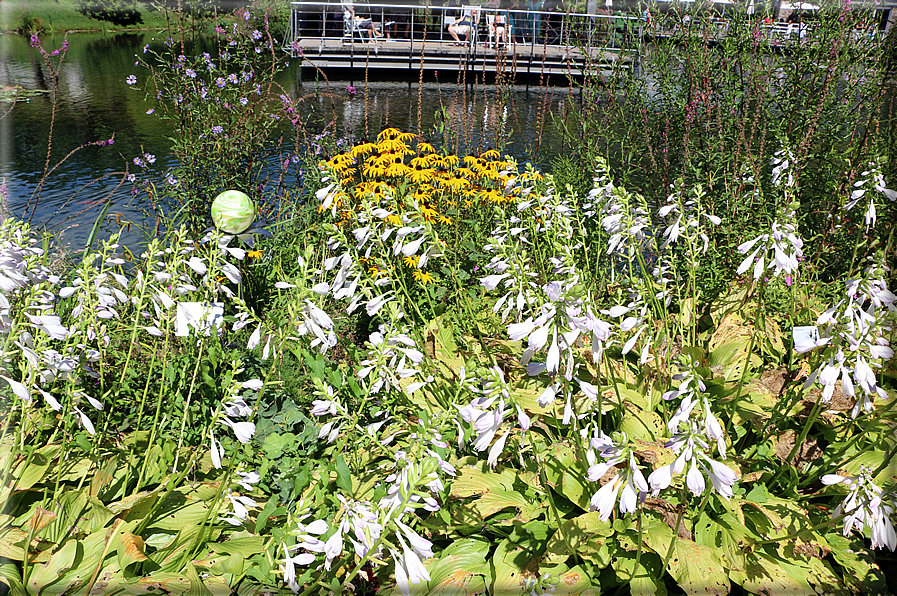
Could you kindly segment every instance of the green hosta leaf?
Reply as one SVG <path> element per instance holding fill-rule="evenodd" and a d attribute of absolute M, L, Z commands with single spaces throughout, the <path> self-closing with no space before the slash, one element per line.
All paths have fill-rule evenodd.
<path fill-rule="evenodd" d="M 185 574 L 189 582 L 189 588 L 185 594 L 185 596 L 213 596 L 200 577 L 195 566 L 192 563 L 187 566 Z"/>
<path fill-rule="evenodd" d="M 336 473 L 336 486 L 346 493 L 352 496 L 352 480 L 351 473 L 347 464 L 342 456 L 337 456 L 335 465 Z"/>
<path fill-rule="evenodd" d="M 234 539 L 221 543 L 209 543 L 208 547 L 216 553 L 231 554 L 238 554 L 246 558 L 256 554 L 264 552 L 265 539 L 260 536 L 247 537 Z"/>
<path fill-rule="evenodd" d="M 668 564 L 669 572 L 681 588 L 689 595 L 708 595 L 721 596 L 729 593 L 730 587 L 729 580 L 724 567 L 714 549 L 680 537 L 676 537 L 673 551 Z M 645 528 L 644 537 L 646 545 L 661 557 L 665 557 L 674 536 L 671 528 L 663 523 L 655 523 Z"/>
<path fill-rule="evenodd" d="M 666 429 L 662 419 L 658 413 L 645 410 L 637 410 L 633 411 L 628 408 L 624 415 L 623 420 L 619 428 L 620 432 L 625 432 L 628 438 L 649 441 L 654 441 L 666 435 Z"/>
<path fill-rule="evenodd" d="M 846 583 L 858 594 L 888 594 L 887 579 L 879 566 L 871 560 L 862 537 L 846 538 L 839 533 L 832 532 L 825 536 L 832 549 L 831 554 L 837 564 L 841 566 L 845 571 L 842 575 Z"/>
<path fill-rule="evenodd" d="M 12 596 L 29 596 L 22 582 L 20 570 L 16 564 L 8 562 L 6 563 L 0 563 L 0 585 L 7 585 L 9 590 L 8 593 Z"/>
<path fill-rule="evenodd" d="M 730 381 L 736 381 L 741 378 L 743 369 L 747 356 L 747 351 L 750 345 L 750 339 L 731 341 L 720 345 L 711 351 L 708 363 L 712 366 L 718 366 L 722 367 L 725 380 Z M 762 365 L 762 359 L 755 354 L 751 354 L 749 369 L 755 369 Z"/>
<path fill-rule="evenodd" d="M 551 487 L 584 510 L 588 509 L 591 495 L 595 488 L 586 479 L 583 473 L 582 467 L 577 460 L 574 448 L 564 443 L 555 443 L 550 448 L 549 452 L 545 457 L 545 465 L 546 479 Z"/>
<path fill-rule="evenodd" d="M 658 577 L 662 567 L 662 560 L 658 555 L 648 552 L 643 552 L 637 566 L 634 552 L 622 551 L 613 559 L 613 568 L 619 581 L 629 585 L 631 596 L 666 596 L 668 592 L 662 578 Z"/>
<path fill-rule="evenodd" d="M 443 365 L 450 371 L 454 373 L 459 373 L 464 364 L 463 360 L 460 356 L 457 344 L 454 337 L 454 329 L 447 317 L 440 316 L 426 324 L 426 337 L 423 347 L 426 354 Z"/>
<path fill-rule="evenodd" d="M 599 596 L 600 590 L 595 586 L 594 578 L 590 579 L 585 570 L 578 566 L 568 569 L 563 564 L 555 567 L 546 566 L 539 569 L 540 573 L 549 573 L 552 577 L 555 588 L 552 596 Z"/>
<path fill-rule="evenodd" d="M 473 596 L 486 593 L 491 582 L 486 556 L 490 549 L 490 543 L 484 540 L 466 539 L 451 544 L 443 551 L 439 559 L 427 565 L 431 579 L 426 590 L 419 590 L 420 593 L 432 596 Z"/>
<path fill-rule="evenodd" d="M 451 483 L 451 494 L 455 497 L 477 497 L 459 508 L 457 522 L 472 525 L 480 525 L 485 518 L 510 506 L 518 511 L 517 520 L 525 521 L 537 517 L 542 509 L 543 505 L 531 499 L 525 495 L 535 484 L 535 475 L 506 468 L 492 472 L 485 461 L 479 461 L 476 466 L 466 465 L 458 467 L 458 475 Z"/>
<path fill-rule="evenodd" d="M 731 580 L 741 585 L 747 592 L 768 595 L 786 594 L 790 596 L 812 596 L 816 594 L 815 590 L 808 584 L 806 577 L 806 572 L 790 564 L 783 559 L 762 552 L 745 553 L 743 569 L 729 569 Z"/>
<path fill-rule="evenodd" d="M 17 465 L 12 477 L 15 481 L 15 490 L 19 491 L 31 488 L 42 480 L 61 448 L 61 445 L 48 445 L 35 451 L 30 459 L 27 458 Z"/>
<path fill-rule="evenodd" d="M 503 540 L 498 546 L 492 558 L 492 565 L 494 572 L 491 594 L 516 594 L 521 593 L 524 579 L 524 571 L 533 560 L 534 552 L 530 549 L 515 545 L 509 540 Z"/>
<path fill-rule="evenodd" d="M 31 567 L 26 586 L 31 594 L 39 594 L 43 588 L 57 581 L 74 565 L 78 552 L 78 542 L 74 540 L 68 540 L 59 550 L 52 554 L 47 562 L 35 565 Z M 59 590 L 60 594 L 65 590 Z"/>
<path fill-rule="evenodd" d="M 113 456 L 99 469 L 94 469 L 89 488 L 89 492 L 90 496 L 95 497 L 103 496 L 104 493 L 111 489 L 116 479 L 123 480 L 124 474 L 118 474 L 118 457 Z"/>
<path fill-rule="evenodd" d="M 130 595 L 167 594 L 179 596 L 188 594 L 195 583 L 184 573 L 156 572 L 148 576 L 142 577 L 133 582 L 121 584 L 118 588 L 122 593 Z M 200 581 L 197 588 L 200 593 L 212 596 L 226 596 L 231 595 L 235 592 L 219 577 L 210 576 Z M 191 565 L 194 575 L 199 579 L 196 569 Z"/>
<path fill-rule="evenodd" d="M 598 511 L 587 513 L 564 522 L 559 530 L 554 533 L 548 542 L 544 558 L 547 563 L 564 563 L 573 553 L 586 559 L 591 560 L 603 552 L 608 553 L 607 549 L 603 549 L 607 537 L 612 536 L 614 532 L 610 524 L 599 519 Z M 595 566 L 600 567 L 606 566 L 608 562 L 599 556 Z"/>

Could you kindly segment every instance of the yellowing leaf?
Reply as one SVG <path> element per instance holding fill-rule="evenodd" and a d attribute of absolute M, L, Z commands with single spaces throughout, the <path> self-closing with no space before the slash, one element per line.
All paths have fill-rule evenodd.
<path fill-rule="evenodd" d="M 129 532 L 123 532 L 119 538 L 119 543 L 117 548 L 120 568 L 124 569 L 132 563 L 149 560 L 144 551 L 144 542 L 142 538 Z"/>
<path fill-rule="evenodd" d="M 44 528 L 56 519 L 57 515 L 53 512 L 40 507 L 36 507 L 33 514 L 24 530 L 33 536 L 36 536 Z"/>

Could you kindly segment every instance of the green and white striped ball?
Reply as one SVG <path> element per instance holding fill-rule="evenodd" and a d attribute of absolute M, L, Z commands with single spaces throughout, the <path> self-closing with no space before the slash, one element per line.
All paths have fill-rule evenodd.
<path fill-rule="evenodd" d="M 211 207 L 211 213 L 213 221 L 218 228 L 226 233 L 235 234 L 241 233 L 248 229 L 255 219 L 256 215 L 255 207 L 249 196 L 238 190 L 228 190 L 219 194 L 214 200 Z"/>

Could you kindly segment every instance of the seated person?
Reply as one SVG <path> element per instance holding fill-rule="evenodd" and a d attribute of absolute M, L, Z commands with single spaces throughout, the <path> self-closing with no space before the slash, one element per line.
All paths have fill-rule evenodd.
<path fill-rule="evenodd" d="M 369 39 L 382 37 L 382 35 L 374 25 L 372 19 L 364 18 L 358 15 L 355 15 L 354 20 L 354 28 L 365 33 Z"/>
<path fill-rule="evenodd" d="M 466 10 L 463 17 L 448 26 L 448 31 L 455 41 L 453 45 L 457 46 L 462 45 L 467 45 L 469 41 L 472 30 L 479 22 L 479 14 L 478 10 L 474 8 L 468 12 Z M 465 42 L 461 42 L 459 35 L 465 35 Z"/>
<path fill-rule="evenodd" d="M 490 25 L 495 41 L 496 47 L 507 44 L 506 30 L 507 28 L 507 16 L 503 13 L 497 13 L 495 16 L 493 21 Z"/>

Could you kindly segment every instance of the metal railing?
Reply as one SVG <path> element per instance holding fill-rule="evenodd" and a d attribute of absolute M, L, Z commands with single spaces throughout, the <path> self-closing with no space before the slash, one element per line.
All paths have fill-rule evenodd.
<path fill-rule="evenodd" d="M 347 44 L 362 41 L 375 41 L 388 43 L 390 39 L 400 41 L 453 43 L 454 39 L 448 31 L 448 25 L 472 7 L 457 7 L 385 4 L 354 4 L 355 14 L 366 20 L 360 35 L 355 35 L 356 30 L 346 24 L 343 5 L 337 2 L 292 1 L 289 35 L 285 42 L 286 47 L 299 40 L 341 40 Z M 543 47 L 580 47 L 618 49 L 629 47 L 637 41 L 641 22 L 637 17 L 617 15 L 569 13 L 522 10 L 504 10 L 496 8 L 478 7 L 478 16 L 470 38 L 473 43 L 483 45 L 490 39 L 489 29 L 490 16 L 503 15 L 506 19 L 506 45 L 509 50 L 528 47 L 533 50 Z"/>

